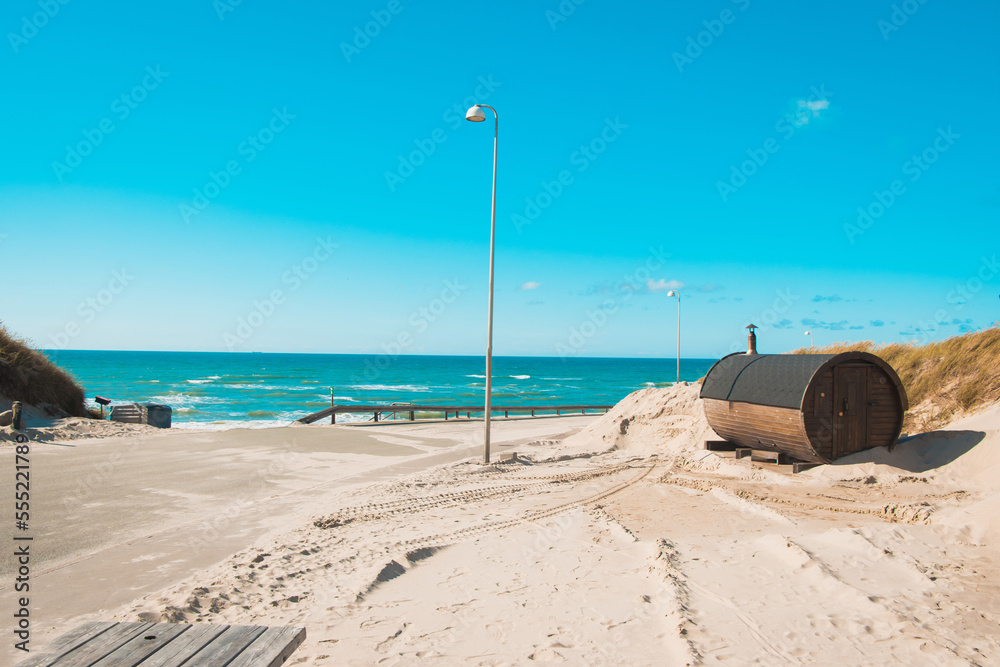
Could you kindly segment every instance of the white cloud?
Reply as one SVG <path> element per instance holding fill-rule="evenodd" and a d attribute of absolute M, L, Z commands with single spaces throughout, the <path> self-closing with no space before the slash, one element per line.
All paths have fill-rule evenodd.
<path fill-rule="evenodd" d="M 517 290 L 531 290 L 538 289 L 541 285 L 541 283 L 533 281 L 529 281 L 522 284 Z"/>
<path fill-rule="evenodd" d="M 668 281 L 662 278 L 655 281 L 651 279 L 647 279 L 646 286 L 650 292 L 659 292 L 674 289 L 674 290 L 683 288 L 684 284 L 683 282 L 676 280 L 672 280 Z"/>
<path fill-rule="evenodd" d="M 819 118 L 820 112 L 829 108 L 829 100 L 798 100 L 797 104 L 800 110 L 796 115 L 795 122 L 797 126 L 808 124 L 811 118 Z"/>

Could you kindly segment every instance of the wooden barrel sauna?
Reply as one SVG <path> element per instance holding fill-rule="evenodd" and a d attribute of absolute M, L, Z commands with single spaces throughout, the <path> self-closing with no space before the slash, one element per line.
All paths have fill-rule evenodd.
<path fill-rule="evenodd" d="M 769 355 L 736 353 L 722 358 L 708 371 L 700 393 L 708 422 L 720 437 L 741 447 L 784 453 L 799 461 L 827 463 L 857 451 L 894 444 L 899 436 L 908 402 L 905 390 L 895 371 L 884 360 L 870 353 L 854 351 L 839 354 Z"/>

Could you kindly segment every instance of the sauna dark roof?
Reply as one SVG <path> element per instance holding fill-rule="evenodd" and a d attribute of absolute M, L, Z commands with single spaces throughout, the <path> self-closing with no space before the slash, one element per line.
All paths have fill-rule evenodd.
<path fill-rule="evenodd" d="M 795 354 L 777 355 L 751 355 L 738 353 L 723 358 L 711 368 L 704 381 L 700 396 L 704 398 L 743 402 L 776 407 L 799 409 L 805 392 L 816 371 L 836 355 L 828 354 L 799 355 Z"/>

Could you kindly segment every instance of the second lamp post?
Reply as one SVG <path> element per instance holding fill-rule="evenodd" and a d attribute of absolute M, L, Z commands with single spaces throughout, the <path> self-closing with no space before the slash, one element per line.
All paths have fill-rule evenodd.
<path fill-rule="evenodd" d="M 679 371 L 680 365 L 680 308 L 681 296 L 678 291 L 670 290 L 667 294 L 668 297 L 677 297 L 677 360 L 676 362 L 677 366 L 676 383 L 680 383 L 680 375 Z"/>

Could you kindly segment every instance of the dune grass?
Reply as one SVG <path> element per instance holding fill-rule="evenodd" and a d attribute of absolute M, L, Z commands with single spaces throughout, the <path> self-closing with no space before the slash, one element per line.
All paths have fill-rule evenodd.
<path fill-rule="evenodd" d="M 69 374 L 55 365 L 42 353 L 34 349 L 25 341 L 12 334 L 0 323 L 0 394 L 6 398 L 37 406 L 48 404 L 57 406 L 72 416 L 91 417 L 84 405 L 84 390 Z"/>
<path fill-rule="evenodd" d="M 992 328 L 922 345 L 899 343 L 878 345 L 870 341 L 836 343 L 819 348 L 803 348 L 792 352 L 802 354 L 827 354 L 855 350 L 865 351 L 881 357 L 895 369 L 906 389 L 910 404 L 903 430 L 911 431 L 938 427 L 945 424 L 958 414 L 1000 401 L 1000 328 Z"/>

